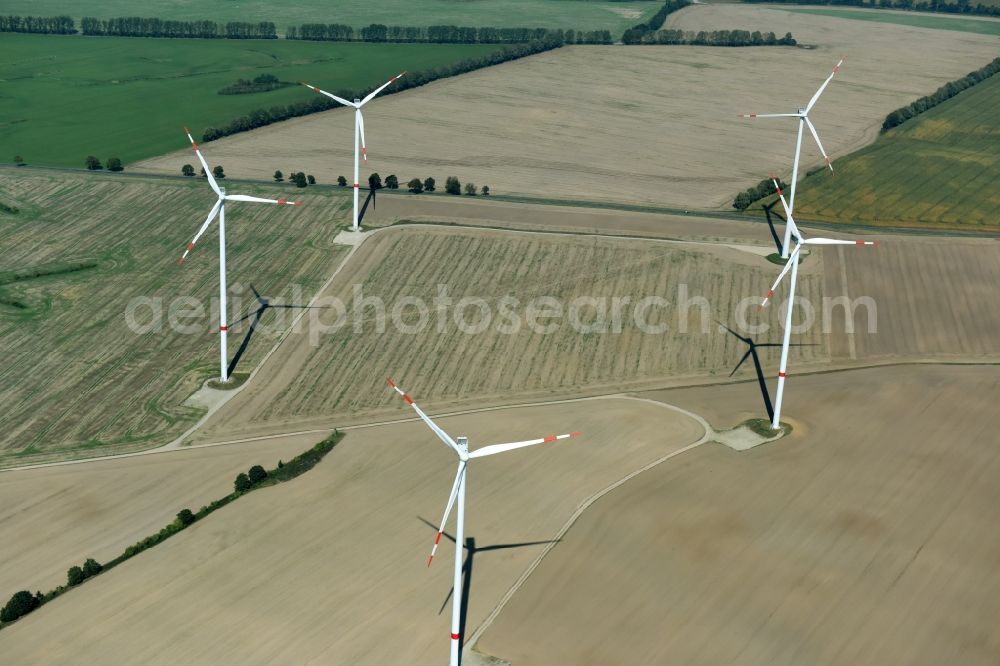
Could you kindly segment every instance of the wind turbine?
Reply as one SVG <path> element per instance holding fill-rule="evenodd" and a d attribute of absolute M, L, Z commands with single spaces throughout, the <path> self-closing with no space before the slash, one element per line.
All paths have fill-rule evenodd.
<path fill-rule="evenodd" d="M 299 205 L 299 202 L 293 202 L 282 199 L 275 200 L 243 195 L 228 195 L 224 188 L 220 188 L 187 127 L 184 130 L 205 172 L 209 184 L 218 197 L 207 218 L 176 263 L 180 264 L 194 248 L 195 244 L 217 216 L 219 227 L 220 313 L 220 378 L 222 382 L 227 382 L 229 378 L 227 343 L 227 323 L 225 231 L 225 201 L 269 203 L 287 205 Z"/>
<path fill-rule="evenodd" d="M 807 116 L 813 108 L 821 95 L 839 69 L 845 59 L 841 59 L 833 69 L 831 73 L 816 92 L 805 107 L 800 107 L 796 113 L 758 114 L 759 113 L 741 114 L 743 118 L 767 118 L 789 117 L 798 119 L 798 130 L 793 165 L 789 210 L 794 210 L 795 196 L 803 132 L 803 127 L 807 126 L 819 149 L 824 158 L 826 164 L 833 173 L 832 161 L 825 151 L 814 126 Z M 786 225 L 784 240 L 781 252 L 781 258 L 787 258 L 792 225 Z"/>
<path fill-rule="evenodd" d="M 536 439 L 510 443 L 489 445 L 471 452 L 468 448 L 468 438 L 463 436 L 454 439 L 429 418 L 417 405 L 410 396 L 395 384 L 391 378 L 387 382 L 417 413 L 428 426 L 458 457 L 458 465 L 455 478 L 428 562 L 428 568 L 432 562 L 452 508 L 457 505 L 457 514 L 455 536 L 454 580 L 453 585 L 450 655 L 450 666 L 458 666 L 461 641 L 461 619 L 462 573 L 463 565 L 462 548 L 457 545 L 464 543 L 464 522 L 466 483 L 466 468 L 470 460 L 521 448 L 579 436 L 581 432 L 575 432 Z"/>
<path fill-rule="evenodd" d="M 355 108 L 354 168 L 353 197 L 353 231 L 358 231 L 360 222 L 358 205 L 359 179 L 359 154 L 367 163 L 367 155 L 364 134 L 364 123 L 361 108 L 383 90 L 391 84 L 403 76 L 406 72 L 404 71 L 377 88 L 362 99 L 356 98 L 352 102 L 306 83 L 301 83 L 316 92 L 328 97 L 343 105 Z"/>
<path fill-rule="evenodd" d="M 795 248 L 791 252 L 784 267 L 759 307 L 762 310 L 767 304 L 781 280 L 790 272 L 789 295 L 780 360 L 774 412 L 772 419 L 772 429 L 777 430 L 780 426 L 780 416 L 790 341 L 799 255 L 803 245 L 876 245 L 878 241 L 850 240 L 843 240 L 823 238 L 804 238 L 794 221 L 790 207 L 776 180 L 771 177 L 786 214 L 787 228 L 791 230 L 791 236 L 795 243 Z"/>

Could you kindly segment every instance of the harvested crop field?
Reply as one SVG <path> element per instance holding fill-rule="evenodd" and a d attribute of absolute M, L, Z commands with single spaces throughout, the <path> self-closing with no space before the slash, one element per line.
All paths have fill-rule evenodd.
<path fill-rule="evenodd" d="M 996 285 L 1000 283 L 1000 244 L 991 239 L 922 238 L 901 236 L 886 237 L 869 257 L 860 247 L 823 248 L 824 295 L 833 297 L 845 295 L 852 299 L 870 297 L 874 305 L 870 315 L 860 300 L 854 314 L 854 334 L 845 334 L 844 308 L 831 308 L 830 327 L 837 335 L 826 336 L 834 363 L 853 361 L 882 362 L 901 359 L 926 360 L 1000 360 L 1000 309 L 989 305 L 995 301 Z M 873 333 L 868 329 L 871 323 L 877 324 Z"/>
<path fill-rule="evenodd" d="M 205 448 L 27 470 L 6 471 L 0 477 L 0 525 L 6 538 L 0 541 L 0 598 L 7 599 L 19 589 L 46 591 L 66 582 L 66 569 L 92 557 L 103 564 L 121 554 L 125 548 L 158 531 L 172 521 L 182 508 L 195 510 L 232 492 L 234 477 L 256 463 L 272 469 L 280 459 L 288 460 L 321 439 L 321 434 L 263 442 Z"/>
<path fill-rule="evenodd" d="M 799 377 L 788 388 L 803 400 L 790 414 L 796 429 L 790 438 L 740 454 L 715 444 L 703 445 L 641 475 L 594 503 L 543 561 L 478 642 L 479 649 L 518 665 L 651 663 L 768 665 L 928 663 L 996 664 L 1000 659 L 995 620 L 1000 614 L 1000 539 L 992 521 L 1000 493 L 1000 450 L 996 445 L 1000 416 L 994 402 L 1000 385 L 995 367 L 911 366 Z M 740 413 L 759 412 L 754 388 L 749 385 L 665 391 L 654 395 L 729 423 Z"/>
<path fill-rule="evenodd" d="M 223 407 L 193 437 L 197 442 L 353 423 L 399 412 L 399 405 L 384 390 L 384 377 L 390 374 L 428 405 L 510 404 L 530 399 L 618 391 L 624 387 L 704 377 L 730 369 L 735 340 L 719 333 L 714 319 L 731 321 L 741 300 L 755 322 L 757 297 L 764 293 L 777 268 L 756 253 L 719 246 L 439 227 L 401 227 L 380 232 L 366 241 L 317 302 L 325 305 L 342 300 L 346 319 L 337 327 L 337 309 L 316 310 L 266 363 L 255 381 Z M 799 292 L 818 303 L 823 280 L 822 264 L 812 260 L 802 267 Z M 826 345 L 817 326 L 796 338 L 816 345 L 796 352 L 801 363 L 827 363 Z M 359 298 L 381 299 L 382 311 L 370 303 L 354 314 Z M 532 318 L 531 303 L 539 313 L 561 308 L 562 316 Z M 764 322 L 778 323 L 777 307 L 764 313 Z M 639 309 L 646 297 L 668 300 Z M 460 308 L 464 298 L 482 300 Z M 442 287 L 451 304 L 440 301 Z M 422 318 L 417 303 L 425 307 Z"/>
<path fill-rule="evenodd" d="M 776 12 L 765 7 L 697 6 L 680 12 L 676 20 L 686 28 L 723 22 L 725 27 L 791 29 L 798 39 L 819 45 L 813 51 L 791 47 L 729 48 L 652 46 L 568 47 L 436 83 L 372 102 L 364 115 L 371 158 L 362 179 L 372 171 L 397 175 L 403 184 L 414 177 L 434 176 L 441 184 L 448 175 L 490 187 L 495 193 L 664 205 L 682 208 L 729 208 L 735 194 L 775 170 L 789 170 L 795 130 L 789 123 L 741 120 L 739 112 L 792 110 L 808 99 L 842 54 L 850 57 L 841 75 L 812 115 L 835 159 L 872 141 L 886 113 L 978 67 L 996 55 L 996 37 Z M 286 158 L 326 183 L 352 169 L 352 114 L 345 108 L 285 122 L 211 143 L 213 159 L 256 178 L 269 178 L 275 166 L 258 159 L 263 154 Z M 188 155 L 182 151 L 133 165 L 138 169 L 175 174 Z M 781 86 L 772 85 L 765 72 L 781 71 Z M 805 166 L 817 163 L 819 155 L 805 151 Z"/>
<path fill-rule="evenodd" d="M 5 660 L 11 663 L 242 663 L 421 664 L 442 663 L 448 652 L 449 610 L 439 613 L 450 592 L 452 547 L 445 542 L 432 569 L 425 562 L 435 531 L 419 520 L 438 521 L 454 474 L 454 458 L 422 423 L 412 422 L 353 430 L 317 467 L 295 481 L 253 492 L 161 544 L 2 630 Z M 581 501 L 643 465 L 698 440 L 704 431 L 696 420 L 648 402 L 617 398 L 479 413 L 440 419 L 443 428 L 470 436 L 472 446 L 574 429 L 582 429 L 584 436 L 566 443 L 476 461 L 468 475 L 467 533 L 476 543 L 467 625 L 470 631 L 479 624 L 538 553 L 542 545 L 486 550 L 490 546 L 550 540 Z"/>
<path fill-rule="evenodd" d="M 214 196 L 205 182 L 6 169 L 0 189 L 0 199 L 21 209 L 17 215 L 0 215 L 0 225 L 7 243 L 0 271 L 31 271 L 42 267 L 74 265 L 88 268 L 16 281 L 1 287 L 20 306 L 0 305 L 0 336 L 4 341 L 4 363 L 0 373 L 0 465 L 23 464 L 67 456 L 87 456 L 140 449 L 170 442 L 203 413 L 183 403 L 205 380 L 218 375 L 218 236 L 215 227 L 207 232 L 182 267 L 174 263 L 211 208 Z M 346 250 L 329 242 L 336 230 L 329 220 L 343 200 L 306 196 L 306 205 L 297 208 L 242 204 L 227 206 L 227 238 L 231 317 L 230 358 L 234 356 L 252 320 L 235 321 L 257 307 L 250 283 L 276 304 L 305 300 L 319 289 Z M 289 311 L 275 309 L 265 313 L 236 370 L 251 370 L 290 324 Z M 288 188 L 239 185 L 232 190 L 278 197 Z"/>

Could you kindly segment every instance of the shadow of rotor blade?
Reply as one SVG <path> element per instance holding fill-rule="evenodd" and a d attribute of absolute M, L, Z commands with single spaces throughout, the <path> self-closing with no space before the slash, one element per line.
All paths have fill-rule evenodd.
<path fill-rule="evenodd" d="M 376 194 L 376 189 L 370 189 L 368 194 L 362 207 L 359 212 L 358 219 L 359 224 L 361 223 L 368 207 L 371 202 L 374 211 L 374 201 Z"/>
<path fill-rule="evenodd" d="M 436 532 L 438 528 L 438 526 L 425 519 L 422 517 L 418 516 L 418 519 Z M 453 535 L 450 534 L 446 531 L 442 531 L 442 535 L 454 543 L 455 539 Z"/>
<path fill-rule="evenodd" d="M 268 303 L 261 295 L 251 282 L 249 285 L 256 299 L 260 302 L 262 306 L 267 307 Z"/>
<path fill-rule="evenodd" d="M 769 420 L 773 420 L 774 416 L 773 406 L 766 381 L 758 355 L 756 351 L 756 347 L 751 347 L 751 352 L 758 381 L 767 414 Z"/>
<path fill-rule="evenodd" d="M 771 216 L 772 214 L 771 209 L 774 205 L 774 202 L 769 206 L 764 206 L 762 205 L 771 234 L 779 255 L 782 253 L 783 249 L 782 241 L 777 232 Z"/>
<path fill-rule="evenodd" d="M 240 345 L 236 353 L 229 364 L 227 374 L 231 376 L 235 370 L 240 360 L 243 356 L 256 329 L 266 308 L 262 307 L 256 311 L 256 315 Z"/>
<path fill-rule="evenodd" d="M 265 310 L 271 306 L 264 305 L 254 310 L 249 312 L 243 317 L 235 321 L 232 325 L 238 324 L 252 317 L 260 318 Z"/>
<path fill-rule="evenodd" d="M 300 309 L 328 309 L 333 306 L 317 306 L 309 305 L 287 304 L 269 304 L 268 307 L 273 308 Z"/>
<path fill-rule="evenodd" d="M 735 373 L 742 365 L 746 361 L 747 357 L 753 353 L 754 349 L 754 346 L 751 342 L 750 348 L 743 356 L 738 363 L 731 372 L 729 377 L 732 377 Z"/>
<path fill-rule="evenodd" d="M 478 547 L 475 552 L 485 552 L 534 546 L 542 545 L 555 544 L 561 541 L 557 539 L 555 540 L 546 540 L 526 542 L 507 544 L 499 544 L 483 547 Z"/>

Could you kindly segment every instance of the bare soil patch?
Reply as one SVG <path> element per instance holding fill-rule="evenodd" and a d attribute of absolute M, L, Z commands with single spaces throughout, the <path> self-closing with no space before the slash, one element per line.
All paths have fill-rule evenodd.
<path fill-rule="evenodd" d="M 995 445 L 1000 416 L 994 404 L 998 383 L 994 367 L 915 366 L 800 377 L 790 389 L 802 399 L 792 411 L 796 430 L 781 441 L 738 454 L 722 446 L 704 445 L 638 477 L 596 502 L 550 553 L 479 641 L 480 649 L 519 665 L 544 664 L 672 663 L 764 665 L 926 663 L 995 664 L 1000 657 L 1000 644 L 994 620 L 1000 611 L 999 535 L 991 528 L 1000 490 L 1000 450 Z M 755 386 L 660 391 L 656 396 L 731 422 L 739 411 L 759 411 Z"/>

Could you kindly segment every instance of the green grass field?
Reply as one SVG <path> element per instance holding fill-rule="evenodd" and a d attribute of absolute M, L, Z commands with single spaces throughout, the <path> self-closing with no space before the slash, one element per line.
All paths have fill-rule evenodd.
<path fill-rule="evenodd" d="M 359 27 L 375 23 L 391 25 L 422 26 L 443 24 L 468 26 L 572 28 L 578 30 L 608 29 L 617 37 L 628 27 L 655 13 L 663 5 L 660 0 L 637 0 L 622 2 L 599 0 L 422 0 L 418 3 L 390 0 L 368 3 L 330 3 L 323 0 L 305 0 L 279 5 L 263 0 L 244 0 L 238 3 L 223 0 L 197 4 L 189 0 L 147 0 L 139 7 L 132 0 L 108 0 L 101 2 L 90 0 L 5 0 L 3 12 L 9 14 L 44 16 L 69 15 L 78 20 L 83 16 L 102 18 L 138 16 L 180 20 L 249 21 L 273 21 L 281 34 L 288 26 L 306 23 L 340 23 Z"/>
<path fill-rule="evenodd" d="M 205 217 L 215 198 L 204 180 L 58 172 L 30 168 L 0 167 L 0 202 L 18 206 L 18 215 L 0 213 L 0 227 L 6 250 L 0 261 L 0 333 L 5 359 L 0 371 L 0 466 L 145 448 L 171 441 L 195 421 L 202 412 L 183 403 L 203 381 L 218 374 L 218 319 L 207 314 L 218 294 L 218 229 L 209 229 L 183 265 L 174 263 Z M 227 207 L 227 257 L 230 292 L 230 360 L 236 353 L 252 320 L 237 320 L 257 307 L 250 284 L 275 303 L 308 302 L 342 258 L 346 248 L 330 244 L 339 223 L 346 223 L 347 196 L 327 188 L 298 189 L 289 185 L 258 186 L 238 183 L 230 185 L 234 192 L 303 199 L 302 207 L 237 204 Z M 289 324 L 296 310 L 266 310 L 235 371 L 250 372 Z M 161 303 L 161 329 L 138 333 L 127 325 L 126 310 L 134 298 L 150 299 L 152 307 L 136 310 L 136 322 L 145 325 Z M 170 306 L 185 308 L 179 297 L 192 299 L 205 310 L 204 316 L 178 319 L 193 325 L 186 333 L 169 326 Z"/>
<path fill-rule="evenodd" d="M 797 213 L 804 218 L 836 222 L 856 222 L 875 225 L 989 231 L 1000 230 L 1000 114 L 1000 75 L 996 75 L 881 136 L 872 145 L 835 162 L 836 176 L 821 171 L 801 181 L 797 195 Z"/>
<path fill-rule="evenodd" d="M 946 14 L 919 14 L 896 10 L 877 11 L 873 10 L 829 9 L 805 9 L 781 7 L 785 11 L 857 20 L 892 23 L 917 27 L 958 31 L 1000 36 L 1000 20 L 988 18 L 964 18 Z"/>
<path fill-rule="evenodd" d="M 441 66 L 496 50 L 496 45 L 370 44 L 319 43 L 278 40 L 196 40 L 3 34 L 0 44 L 0 158 L 5 163 L 18 154 L 31 164 L 83 167 L 86 156 L 93 154 L 103 161 L 114 155 L 126 163 L 185 147 L 184 125 L 199 135 L 205 127 L 223 124 L 252 110 L 311 98 L 316 94 L 299 85 L 261 93 L 221 96 L 217 91 L 237 80 L 268 72 L 288 81 L 305 80 L 330 90 L 366 88 L 383 81 L 402 70 L 415 71 Z"/>

